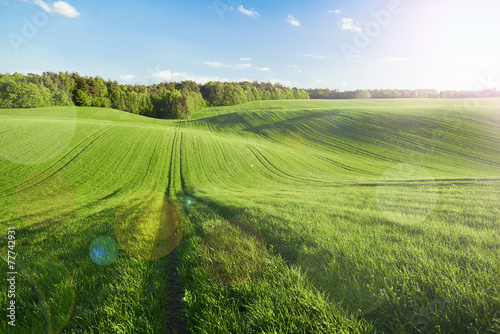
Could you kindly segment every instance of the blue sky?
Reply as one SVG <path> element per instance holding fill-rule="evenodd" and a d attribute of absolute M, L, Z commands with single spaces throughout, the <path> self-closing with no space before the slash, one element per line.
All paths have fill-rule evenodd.
<path fill-rule="evenodd" d="M 500 88 L 500 47 L 498 40 L 500 33 L 500 0 L 356 0 L 344 1 L 328 0 L 288 1 L 211 0 L 169 1 L 162 0 L 120 1 L 69 0 L 65 1 L 39 0 L 0 0 L 0 73 L 41 73 L 45 71 L 76 71 L 83 75 L 97 76 L 125 83 L 149 84 L 154 82 L 192 80 L 203 83 L 210 80 L 233 81 L 249 80 L 280 82 L 290 87 L 339 89 L 396 88 L 472 89 Z"/>

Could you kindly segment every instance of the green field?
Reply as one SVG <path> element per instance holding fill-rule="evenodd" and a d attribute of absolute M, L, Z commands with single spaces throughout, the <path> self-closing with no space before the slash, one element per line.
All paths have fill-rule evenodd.
<path fill-rule="evenodd" d="M 313 100 L 259 101 L 231 107 L 205 108 L 189 120 L 158 120 L 110 109 L 57 107 L 44 109 L 0 110 L 0 248 L 7 250 L 7 227 L 15 227 L 19 269 L 16 286 L 16 328 L 8 326 L 5 314 L 0 325 L 1 333 L 54 333 L 64 326 L 62 333 L 482 333 L 500 333 L 500 99 L 402 99 L 394 100 Z M 109 265 L 99 266 L 88 256 L 92 240 L 105 235 L 119 242 L 119 257 Z M 1 309 L 7 309 L 7 294 L 0 294 Z M 161 225 L 161 221 L 176 221 L 178 225 Z"/>

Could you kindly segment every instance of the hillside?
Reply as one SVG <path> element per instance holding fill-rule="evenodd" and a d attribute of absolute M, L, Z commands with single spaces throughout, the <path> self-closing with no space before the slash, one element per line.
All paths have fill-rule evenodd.
<path fill-rule="evenodd" d="M 407 100 L 304 100 L 258 101 L 236 106 L 204 108 L 188 120 L 153 119 L 112 109 L 76 107 L 0 110 L 0 225 L 16 227 L 16 247 L 32 246 L 50 253 L 24 254 L 28 274 L 18 276 L 18 300 L 23 300 L 16 331 L 21 334 L 35 326 L 42 333 L 45 326 L 68 333 L 158 333 L 170 329 L 198 332 L 386 332 L 500 332 L 500 182 L 500 99 L 415 99 Z M 261 233 L 266 246 L 265 266 L 246 284 L 222 284 L 205 269 L 204 237 L 222 220 L 246 221 Z M 161 203 L 148 208 L 151 217 L 168 207 L 176 207 L 179 239 L 164 247 L 178 247 L 167 256 L 152 250 L 144 256 L 124 240 L 134 237 L 120 234 L 117 223 L 134 229 L 139 218 L 126 215 L 145 198 Z M 100 235 L 117 239 L 121 249 L 115 263 L 100 267 L 89 258 L 89 245 Z M 259 250 L 245 246 L 239 259 L 252 258 Z M 52 271 L 36 265 L 35 256 L 43 257 Z M 165 226 L 153 226 L 154 245 Z M 249 281 L 246 276 L 235 276 L 234 282 Z M 7 246 L 7 233 L 3 233 L 0 242 Z M 34 291 L 45 291 L 43 298 Z M 1 295 L 2 306 L 8 297 Z"/>

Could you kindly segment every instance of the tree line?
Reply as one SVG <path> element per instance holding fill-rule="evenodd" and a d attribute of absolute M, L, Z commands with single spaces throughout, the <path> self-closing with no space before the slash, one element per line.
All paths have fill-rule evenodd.
<path fill-rule="evenodd" d="M 494 89 L 488 89 L 480 91 L 459 91 L 453 90 L 441 91 L 440 93 L 440 97 L 443 98 L 483 98 L 500 97 L 500 92 L 493 88 Z"/>
<path fill-rule="evenodd" d="M 417 89 L 413 90 L 407 89 L 382 89 L 364 90 L 344 91 L 325 89 L 307 89 L 311 99 L 376 99 L 399 98 L 475 98 L 500 97 L 500 92 L 495 89 L 489 89 L 481 91 L 455 91 L 451 90 L 438 92 L 437 90 L 431 89 Z"/>
<path fill-rule="evenodd" d="M 374 99 L 397 98 L 438 98 L 439 94 L 437 90 L 429 89 L 406 90 L 402 89 L 380 89 L 364 90 L 344 91 L 325 89 L 308 89 L 307 91 L 310 95 L 310 99 Z"/>
<path fill-rule="evenodd" d="M 432 89 L 382 89 L 343 91 L 326 89 L 303 89 L 285 87 L 280 84 L 260 82 L 211 82 L 201 85 L 192 81 L 170 82 L 148 85 L 134 85 L 120 84 L 116 81 L 104 80 L 99 77 L 82 76 L 77 73 L 62 73 L 45 72 L 41 75 L 35 74 L 0 74 L 0 108 L 27 108 L 75 105 L 79 106 L 113 108 L 141 115 L 158 118 L 185 118 L 207 106 L 230 106 L 259 100 L 302 99 L 373 99 L 396 98 L 471 98 L 500 97 L 500 92 L 495 89 L 489 89 L 481 91 L 439 91 Z"/>
<path fill-rule="evenodd" d="M 158 118 L 187 118 L 191 114 L 207 106 L 230 106 L 259 100 L 300 99 L 309 99 L 309 95 L 306 91 L 294 88 L 285 87 L 279 84 L 253 82 L 211 82 L 201 85 L 193 81 L 171 82 L 166 82 L 150 85 L 134 85 L 120 84 L 116 81 L 104 80 L 99 77 L 82 76 L 77 73 L 62 73 L 45 72 L 41 75 L 35 74 L 0 74 L 0 108 L 27 108 L 75 105 L 79 106 L 113 108 L 141 115 Z"/>

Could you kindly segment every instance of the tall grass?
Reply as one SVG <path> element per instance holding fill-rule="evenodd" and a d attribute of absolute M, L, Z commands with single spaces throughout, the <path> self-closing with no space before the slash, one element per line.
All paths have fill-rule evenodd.
<path fill-rule="evenodd" d="M 13 332 L 46 332 L 47 322 L 55 329 L 66 317 L 64 307 L 51 306 L 46 316 L 43 300 L 30 285 L 29 277 L 40 277 L 40 291 L 52 296 L 51 305 L 69 296 L 61 265 L 68 269 L 75 291 L 74 308 L 63 333 L 163 333 L 169 307 L 167 277 L 173 268 L 165 254 L 176 244 L 177 268 L 184 293 L 181 313 L 192 333 L 366 333 L 370 332 L 413 333 L 500 333 L 500 119 L 498 99 L 481 100 L 472 108 L 463 100 L 411 100 L 327 101 L 260 101 L 238 106 L 205 109 L 189 121 L 154 120 L 113 110 L 79 107 L 73 115 L 64 108 L 0 111 L 2 143 L 0 166 L 0 225 L 17 227 L 17 246 L 31 246 L 51 254 L 44 265 L 26 265 L 33 273 L 21 279 L 18 299 L 30 307 L 18 310 L 19 322 Z M 107 266 L 99 266 L 89 258 L 89 245 L 99 236 L 113 237 L 121 245 L 118 260 Z M 54 120 L 74 127 L 68 142 L 55 157 L 40 163 L 58 128 L 32 126 L 35 119 Z M 43 129 L 48 142 L 40 143 L 27 140 L 30 130 L 38 137 Z M 182 218 L 182 239 L 169 241 L 175 230 L 177 220 Z M 169 240 L 161 253 L 152 257 L 152 247 L 162 240 Z M 45 267 L 55 268 L 62 274 L 52 279 Z M 2 321 L 0 331 L 14 330 Z M 127 233 L 117 233 L 117 220 Z M 0 297 L 2 308 L 8 300 L 4 293 Z M 45 202 L 55 208 L 44 213 Z M 31 221 L 44 228 L 35 230 Z M 150 201 L 144 194 L 156 194 Z M 6 232 L 0 240 L 6 246 Z M 22 138 L 23 146 L 14 145 Z"/>

